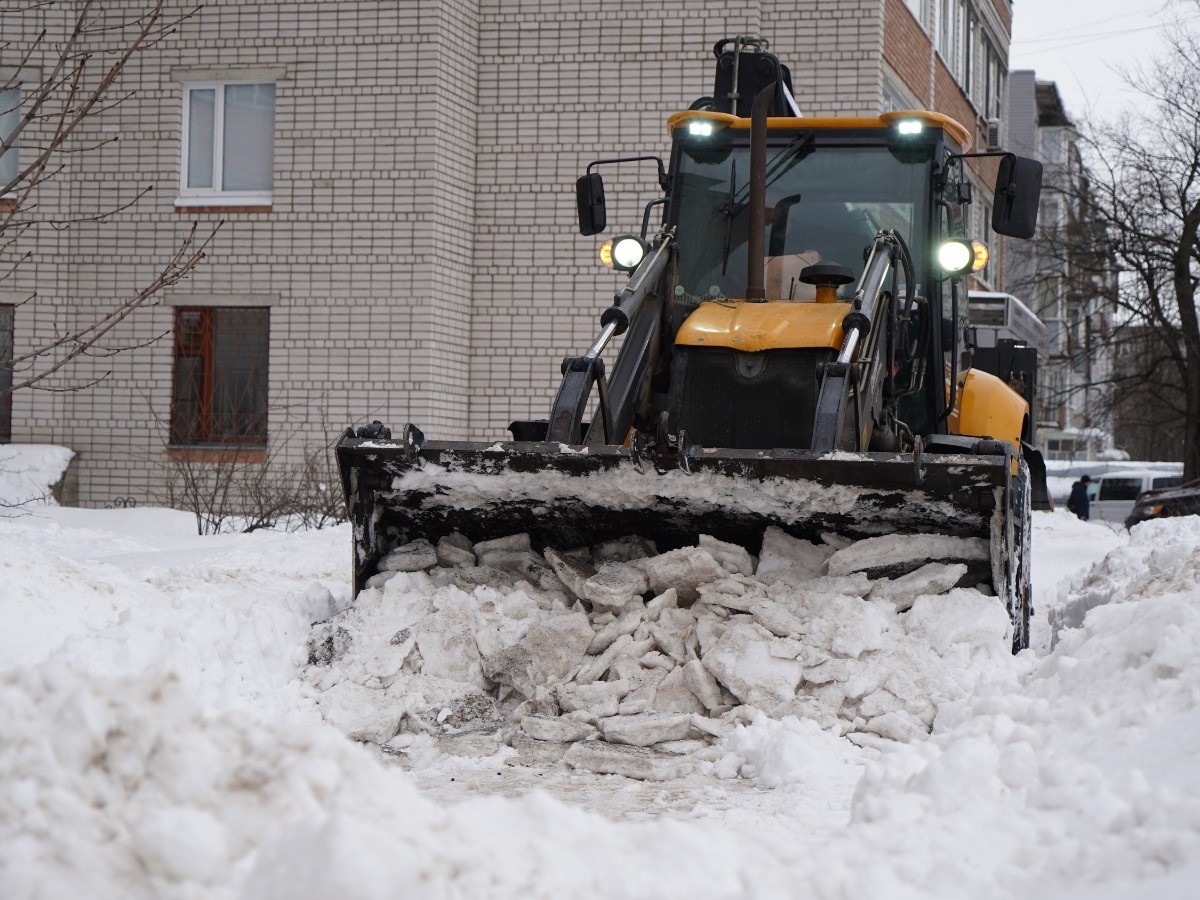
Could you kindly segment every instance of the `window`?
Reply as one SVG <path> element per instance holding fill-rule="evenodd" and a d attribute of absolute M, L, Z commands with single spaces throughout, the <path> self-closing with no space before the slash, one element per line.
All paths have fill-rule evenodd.
<path fill-rule="evenodd" d="M 989 39 L 984 39 L 981 56 L 981 64 L 986 64 L 984 91 L 984 116 L 988 118 L 1003 118 L 1007 63 L 1002 60 L 999 53 Z"/>
<path fill-rule="evenodd" d="M 909 110 L 919 105 L 908 99 L 903 91 L 885 74 L 883 78 L 883 107 L 882 112 L 889 112 L 899 110 Z"/>
<path fill-rule="evenodd" d="M 170 443 L 181 446 L 235 444 L 265 447 L 267 436 L 267 397 L 269 310 L 264 307 L 242 308 L 207 308 L 185 307 L 176 310 L 175 335 L 175 356 Z"/>
<path fill-rule="evenodd" d="M 939 0 L 938 7 L 938 51 L 949 68 L 952 55 L 954 38 L 953 26 L 954 0 Z"/>
<path fill-rule="evenodd" d="M 1099 486 L 1097 499 L 1101 501 L 1112 500 L 1135 500 L 1137 496 L 1142 490 L 1142 478 L 1123 478 L 1102 478 Z"/>
<path fill-rule="evenodd" d="M 255 205 L 270 202 L 273 183 L 275 83 L 188 83 L 184 88 L 181 188 L 181 198 L 190 203 L 207 201 L 235 205 Z"/>
<path fill-rule="evenodd" d="M 923 26 L 926 24 L 928 13 L 928 0 L 905 0 L 905 4 L 909 9 L 916 21 Z"/>
<path fill-rule="evenodd" d="M 964 28 L 960 37 L 961 54 L 962 58 L 960 83 L 969 97 L 976 101 L 978 92 L 974 85 L 975 80 L 979 24 L 978 16 L 972 6 L 966 5 L 963 11 Z"/>
<path fill-rule="evenodd" d="M 0 443 L 8 443 L 11 439 L 11 422 L 14 346 L 14 317 L 15 307 L 11 305 L 0 305 Z"/>
<path fill-rule="evenodd" d="M 1060 163 L 1063 159 L 1064 151 L 1063 130 L 1056 128 L 1041 128 L 1039 132 L 1041 140 L 1041 153 L 1046 162 Z"/>
<path fill-rule="evenodd" d="M 19 120 L 20 91 L 16 88 L 0 90 L 0 148 L 8 141 L 16 128 Z M 15 192 L 5 189 L 19 174 L 17 140 L 13 139 L 12 146 L 0 152 L 0 198 L 10 197 Z"/>

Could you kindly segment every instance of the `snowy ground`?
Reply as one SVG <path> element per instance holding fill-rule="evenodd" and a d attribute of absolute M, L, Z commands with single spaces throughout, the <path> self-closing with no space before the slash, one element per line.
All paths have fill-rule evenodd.
<path fill-rule="evenodd" d="M 466 760 L 420 745 L 403 760 L 348 740 L 323 719 L 306 673 L 311 625 L 347 609 L 350 536 L 345 526 L 318 533 L 195 536 L 189 515 L 167 510 L 78 511 L 33 503 L 0 522 L 0 897 L 12 898 L 592 897 L 1191 897 L 1200 866 L 1200 519 L 1149 522 L 1129 537 L 1060 513 L 1035 515 L 1036 649 L 1018 657 L 988 656 L 965 696 L 939 698 L 931 736 L 866 748 L 804 719 L 763 719 L 737 730 L 719 746 L 741 762 L 739 778 L 711 768 L 663 783 L 506 765 L 502 755 Z M 1051 649 L 1050 611 L 1060 624 L 1083 620 Z M 25 466 L 52 481 L 53 460 Z"/>

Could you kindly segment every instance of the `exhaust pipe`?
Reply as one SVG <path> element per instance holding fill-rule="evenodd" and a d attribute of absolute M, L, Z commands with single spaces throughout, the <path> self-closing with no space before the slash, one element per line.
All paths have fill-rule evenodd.
<path fill-rule="evenodd" d="M 758 93 L 752 107 L 750 137 L 750 170 L 747 251 L 747 281 L 746 296 L 748 300 L 765 301 L 765 210 L 767 117 L 778 89 L 778 83 L 772 83 Z"/>

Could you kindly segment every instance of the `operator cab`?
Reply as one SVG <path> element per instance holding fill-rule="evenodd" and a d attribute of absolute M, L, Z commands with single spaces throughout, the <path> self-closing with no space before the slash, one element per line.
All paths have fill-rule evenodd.
<path fill-rule="evenodd" d="M 673 429 L 683 429 L 698 445 L 743 448 L 811 448 L 819 388 L 825 367 L 833 362 L 844 338 L 842 323 L 849 311 L 873 241 L 883 230 L 896 233 L 914 263 L 909 269 L 897 265 L 888 289 L 890 305 L 910 292 L 923 301 L 907 310 L 906 330 L 914 334 L 928 326 L 915 320 L 927 312 L 927 298 L 934 281 L 929 261 L 934 215 L 933 161 L 966 137 L 962 127 L 942 116 L 925 112 L 894 113 L 880 118 L 820 119 L 777 117 L 768 118 L 763 213 L 762 300 L 750 300 L 750 120 L 707 110 L 688 110 L 668 120 L 673 142 L 667 224 L 674 227 L 679 258 L 670 282 L 668 326 L 673 337 L 669 408 Z M 922 431 L 934 413 L 917 395 L 925 364 L 906 357 L 895 362 L 896 384 L 916 400 L 905 403 L 908 430 Z M 890 306 L 885 328 L 891 328 L 901 312 Z"/>
<path fill-rule="evenodd" d="M 635 430 L 705 447 L 878 451 L 912 450 L 918 436 L 944 435 L 964 426 L 955 408 L 988 379 L 962 380 L 969 363 L 961 279 L 987 263 L 987 249 L 966 235 L 971 188 L 963 163 L 967 156 L 1001 156 L 991 226 L 996 233 L 1028 238 L 1034 232 L 1041 164 L 1002 153 L 968 154 L 970 133 L 945 115 L 921 110 L 891 112 L 875 117 L 803 118 L 792 95 L 790 73 L 759 38 L 742 37 L 717 43 L 715 92 L 667 119 L 672 145 L 669 168 L 657 156 L 596 160 L 576 183 L 581 234 L 598 234 L 607 224 L 600 165 L 656 161 L 665 196 L 646 205 L 640 234 L 621 234 L 608 243 L 608 263 L 631 273 L 630 283 L 601 318 L 607 329 L 587 356 L 571 362 L 583 388 L 599 385 L 599 408 L 589 429 L 581 425 L 581 388 L 561 392 L 547 434 L 612 441 Z M 598 355 L 609 337 L 630 330 L 610 379 Z M 1019 444 L 1023 427 L 1019 416 L 997 436 Z M 648 241 L 651 211 L 662 209 L 662 229 Z"/>

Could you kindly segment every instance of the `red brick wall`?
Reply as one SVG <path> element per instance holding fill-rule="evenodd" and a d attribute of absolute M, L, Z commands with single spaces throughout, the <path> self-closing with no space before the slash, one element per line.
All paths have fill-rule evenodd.
<path fill-rule="evenodd" d="M 992 0 L 993 5 L 998 14 L 1005 31 L 1004 37 L 1007 39 L 1011 37 L 1012 12 L 1011 5 L 1011 0 Z"/>
<path fill-rule="evenodd" d="M 934 97 L 929 96 L 929 81 L 931 40 L 902 0 L 884 0 L 884 15 L 883 58 L 914 95 L 922 100 L 927 108 L 949 116 L 964 125 L 972 134 L 972 150 L 983 151 L 986 132 L 986 119 L 979 115 L 940 57 L 934 54 Z M 967 164 L 989 194 L 995 182 L 998 166 L 997 158 L 967 160 Z M 995 289 L 1001 289 L 1003 241 L 995 238 L 992 248 L 993 259 L 988 268 Z M 1006 29 L 1012 27 L 1008 0 L 992 0 Z"/>
<path fill-rule="evenodd" d="M 926 104 L 930 104 L 929 89 L 929 63 L 931 47 L 930 39 L 905 5 L 903 0 L 885 0 L 884 14 L 883 56 L 886 63 L 891 67 L 910 90 Z"/>

